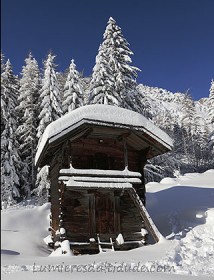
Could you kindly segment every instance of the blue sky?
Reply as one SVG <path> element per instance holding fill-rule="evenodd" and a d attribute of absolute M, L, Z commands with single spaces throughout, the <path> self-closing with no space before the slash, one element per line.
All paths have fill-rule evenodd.
<path fill-rule="evenodd" d="M 70 65 L 70 60 L 74 58 L 78 71 L 84 71 L 85 76 L 91 75 L 99 45 L 102 41 L 107 22 L 110 16 L 114 18 L 122 30 L 124 36 L 130 44 L 130 49 L 134 52 L 132 65 L 136 66 L 142 70 L 138 76 L 138 83 L 165 88 L 173 92 L 179 91 L 184 92 L 189 89 L 194 99 L 208 96 L 211 81 L 214 77 L 214 0 L 94 0 L 1 0 L 1 49 L 5 56 L 10 59 L 16 74 L 20 73 L 26 57 L 31 49 L 40 66 L 50 50 L 56 55 L 57 71 L 63 71 Z"/>

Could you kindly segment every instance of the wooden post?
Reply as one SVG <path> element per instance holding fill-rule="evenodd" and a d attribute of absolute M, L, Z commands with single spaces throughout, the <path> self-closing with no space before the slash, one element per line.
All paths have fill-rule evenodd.
<path fill-rule="evenodd" d="M 95 212 L 95 198 L 94 193 L 88 193 L 89 197 L 89 231 L 90 237 L 94 237 L 96 231 L 96 227 Z"/>
<path fill-rule="evenodd" d="M 125 169 L 128 169 L 128 154 L 127 147 L 126 136 L 123 136 L 123 140 L 124 152 L 124 157 Z"/>
<path fill-rule="evenodd" d="M 146 191 L 145 187 L 144 170 L 144 166 L 146 165 L 148 153 L 150 152 L 150 147 L 149 147 L 145 149 L 140 151 L 139 154 L 139 171 L 141 174 L 141 176 L 142 184 L 135 187 L 135 189 L 140 198 L 144 205 L 145 207 L 146 203 Z"/>
<path fill-rule="evenodd" d="M 120 196 L 116 195 L 114 197 L 114 233 L 119 234 L 121 230 L 120 227 Z"/>

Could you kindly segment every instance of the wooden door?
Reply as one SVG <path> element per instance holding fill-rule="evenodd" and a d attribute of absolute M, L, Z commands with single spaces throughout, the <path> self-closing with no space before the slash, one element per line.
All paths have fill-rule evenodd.
<path fill-rule="evenodd" d="M 96 232 L 102 234 L 110 234 L 114 233 L 114 194 L 111 192 L 97 192 L 95 198 L 95 207 L 96 227 Z"/>

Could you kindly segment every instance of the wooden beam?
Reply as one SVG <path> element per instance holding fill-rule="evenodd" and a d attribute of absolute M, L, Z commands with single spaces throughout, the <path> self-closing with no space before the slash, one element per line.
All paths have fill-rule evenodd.
<path fill-rule="evenodd" d="M 138 209 L 141 216 L 142 217 L 145 224 L 146 228 L 151 234 L 155 241 L 156 242 L 158 242 L 161 236 L 161 234 L 158 230 L 148 213 L 142 202 L 141 202 L 139 197 L 133 187 L 132 189 L 128 189 L 128 192 L 133 201 L 135 205 Z"/>
<path fill-rule="evenodd" d="M 128 169 L 128 157 L 127 144 L 126 137 L 124 134 L 123 139 L 124 153 L 124 157 L 125 169 Z"/>

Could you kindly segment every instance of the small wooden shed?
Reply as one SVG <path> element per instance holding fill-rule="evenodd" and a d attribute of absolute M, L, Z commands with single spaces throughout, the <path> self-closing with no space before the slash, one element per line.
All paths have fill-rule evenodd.
<path fill-rule="evenodd" d="M 67 114 L 49 125 L 45 130 L 36 155 L 36 163 L 37 167 L 49 166 L 51 214 L 50 228 L 52 235 L 53 243 L 67 239 L 70 243 L 71 248 L 76 252 L 97 252 L 108 247 L 115 250 L 135 248 L 144 243 L 148 232 L 156 243 L 159 239 L 159 233 L 147 212 L 145 206 L 145 196 L 144 167 L 147 160 L 171 150 L 172 142 L 169 136 L 140 114 L 129 110 L 108 105 L 88 105 L 79 108 Z"/>

